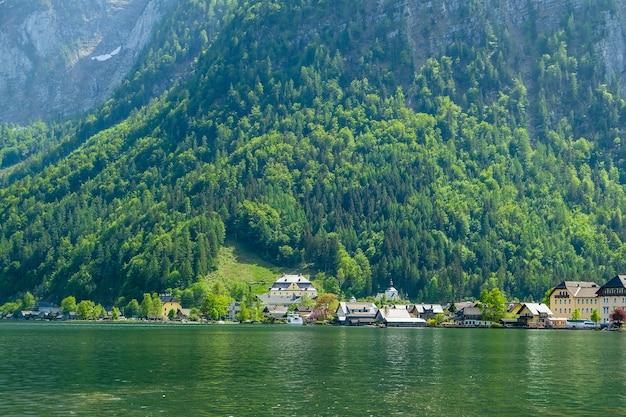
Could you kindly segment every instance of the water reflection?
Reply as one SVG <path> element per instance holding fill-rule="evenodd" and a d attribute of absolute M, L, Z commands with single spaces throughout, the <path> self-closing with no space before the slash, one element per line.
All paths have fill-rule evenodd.
<path fill-rule="evenodd" d="M 489 329 L 400 329 L 264 326 L 177 326 L 16 324 L 0 322 L 0 348 L 4 355 L 0 365 L 0 415 L 52 416 L 57 415 L 102 415 L 149 416 L 161 414 L 223 416 L 291 415 L 308 416 L 362 415 L 476 416 L 516 414 L 529 415 L 626 415 L 625 365 L 621 358 L 626 342 L 626 334 L 603 332 L 493 330 Z"/>

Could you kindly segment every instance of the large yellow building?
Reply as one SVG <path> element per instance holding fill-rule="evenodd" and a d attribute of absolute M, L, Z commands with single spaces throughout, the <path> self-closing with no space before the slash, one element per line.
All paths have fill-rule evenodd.
<path fill-rule="evenodd" d="M 317 290 L 308 279 L 301 275 L 284 275 L 277 279 L 269 290 L 268 293 L 269 296 L 282 296 L 301 297 L 306 296 L 310 299 L 316 298 L 318 294 Z"/>
<path fill-rule="evenodd" d="M 600 288 L 600 285 L 594 282 L 576 281 L 563 281 L 553 289 L 550 295 L 550 309 L 553 313 L 555 317 L 562 317 L 571 318 L 575 308 L 579 310 L 581 315 L 581 319 L 589 320 L 594 309 L 600 309 L 597 292 Z"/>

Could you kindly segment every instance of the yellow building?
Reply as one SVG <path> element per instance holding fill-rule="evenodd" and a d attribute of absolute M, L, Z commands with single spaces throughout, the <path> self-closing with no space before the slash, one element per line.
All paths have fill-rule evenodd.
<path fill-rule="evenodd" d="M 555 317 L 563 317 L 570 318 L 576 308 L 580 311 L 581 319 L 589 320 L 594 309 L 600 310 L 598 303 L 598 297 L 597 292 L 600 288 L 600 285 L 594 282 L 576 281 L 563 281 L 553 289 L 549 296 L 550 300 L 550 309 Z"/>
<path fill-rule="evenodd" d="M 317 290 L 308 279 L 301 275 L 284 275 L 277 279 L 269 290 L 268 295 L 271 296 L 280 296 L 301 297 L 306 296 L 310 299 L 316 298 L 318 294 Z"/>
<path fill-rule="evenodd" d="M 533 328 L 541 328 L 549 326 L 550 320 L 553 314 L 549 307 L 542 303 L 522 303 L 520 308 L 517 314 L 519 314 L 520 320 L 524 322 L 526 326 Z"/>
<path fill-rule="evenodd" d="M 168 294 L 158 296 L 161 300 L 163 306 L 162 310 L 163 314 L 163 317 L 168 317 L 170 310 L 174 310 L 175 317 L 179 311 L 182 311 L 182 307 L 180 303 L 172 296 Z"/>

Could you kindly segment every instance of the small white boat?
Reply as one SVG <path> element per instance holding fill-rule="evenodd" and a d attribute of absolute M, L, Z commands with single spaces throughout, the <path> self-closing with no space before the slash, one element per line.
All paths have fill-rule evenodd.
<path fill-rule="evenodd" d="M 293 313 L 291 313 L 287 315 L 287 324 L 290 325 L 303 325 L 304 323 L 302 318 L 299 314 Z"/>

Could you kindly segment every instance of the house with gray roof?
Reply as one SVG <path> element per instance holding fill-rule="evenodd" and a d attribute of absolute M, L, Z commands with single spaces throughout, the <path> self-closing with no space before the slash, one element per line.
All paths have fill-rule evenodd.
<path fill-rule="evenodd" d="M 549 321 L 553 314 L 549 307 L 545 304 L 541 303 L 531 303 L 522 303 L 518 313 L 519 317 L 518 321 L 524 326 L 534 328 L 542 328 L 549 325 Z"/>
<path fill-rule="evenodd" d="M 370 325 L 376 322 L 376 315 L 378 311 L 378 307 L 374 303 L 368 302 L 340 302 L 335 312 L 339 323 L 343 325 L 357 326 L 364 325 Z"/>
<path fill-rule="evenodd" d="M 389 306 L 385 306 L 379 309 L 376 316 L 376 321 L 382 323 L 387 327 L 423 327 L 427 326 L 427 321 L 421 318 L 411 316 L 405 305 L 391 305 Z"/>
<path fill-rule="evenodd" d="M 314 300 L 318 295 L 318 291 L 308 279 L 301 275 L 283 275 L 274 282 L 268 291 L 268 296 L 286 296 L 307 297 Z"/>
<path fill-rule="evenodd" d="M 439 304 L 415 304 L 407 306 L 407 309 L 412 316 L 421 318 L 425 320 L 434 319 L 437 314 L 443 314 L 445 309 Z"/>

